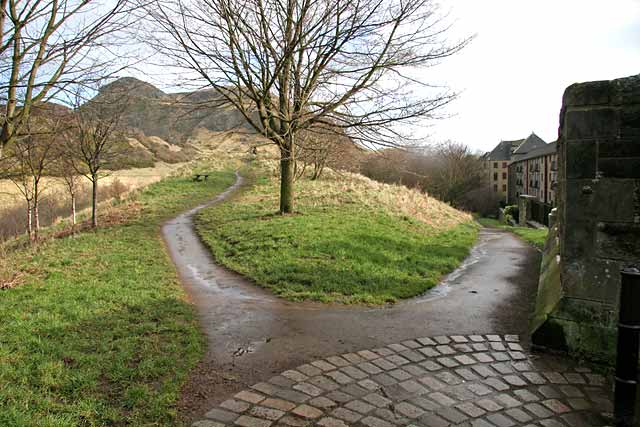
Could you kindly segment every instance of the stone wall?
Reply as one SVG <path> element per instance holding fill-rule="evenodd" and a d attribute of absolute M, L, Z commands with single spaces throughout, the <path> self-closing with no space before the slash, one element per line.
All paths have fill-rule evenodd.
<path fill-rule="evenodd" d="M 558 149 L 559 165 L 557 200 L 557 244 L 548 241 L 545 257 L 549 263 L 553 251 L 557 251 L 556 262 L 560 275 L 550 275 L 540 289 L 531 341 L 536 345 L 562 350 L 592 359 L 611 361 L 615 351 L 615 338 L 621 267 L 640 264 L 640 75 L 628 78 L 572 85 L 565 91 L 560 118 Z"/>

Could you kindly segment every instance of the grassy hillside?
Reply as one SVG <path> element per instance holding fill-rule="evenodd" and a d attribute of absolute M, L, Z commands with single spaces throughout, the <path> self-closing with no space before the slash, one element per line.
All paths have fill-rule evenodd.
<path fill-rule="evenodd" d="M 381 304 L 421 294 L 436 284 L 442 276 L 455 268 L 467 254 L 478 233 L 471 217 L 419 192 L 402 187 L 378 183 L 358 175 L 330 173 L 317 182 L 302 178 L 296 184 L 298 214 L 283 216 L 275 214 L 278 206 L 278 181 L 263 171 L 252 177 L 253 183 L 241 194 L 230 201 L 203 211 L 197 219 L 199 232 L 217 260 L 228 267 L 243 274 L 282 297 L 293 300 L 307 299 L 328 302 Z"/>
<path fill-rule="evenodd" d="M 150 186 L 135 199 L 120 208 L 134 212 L 124 223 L 80 234 L 75 237 L 48 241 L 36 250 L 18 250 L 3 254 L 0 266 L 19 270 L 21 286 L 0 291 L 0 425 L 16 427 L 135 426 L 174 426 L 178 424 L 175 405 L 182 383 L 203 352 L 203 340 L 191 305 L 187 301 L 159 234 L 159 226 L 166 219 L 214 196 L 234 181 L 232 172 L 217 172 L 206 182 L 195 183 L 188 178 L 170 178 Z"/>

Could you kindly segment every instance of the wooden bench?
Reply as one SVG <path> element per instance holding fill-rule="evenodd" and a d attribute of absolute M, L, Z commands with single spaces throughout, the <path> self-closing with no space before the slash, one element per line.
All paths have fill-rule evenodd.
<path fill-rule="evenodd" d="M 202 173 L 200 174 L 194 174 L 193 181 L 202 181 L 203 179 L 205 182 L 210 174 L 208 173 Z"/>

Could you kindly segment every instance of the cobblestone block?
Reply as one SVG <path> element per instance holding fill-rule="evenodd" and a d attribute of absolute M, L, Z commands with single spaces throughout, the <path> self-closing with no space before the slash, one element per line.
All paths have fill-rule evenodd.
<path fill-rule="evenodd" d="M 505 408 L 513 408 L 521 405 L 522 403 L 518 400 L 514 398 L 510 395 L 505 393 L 501 393 L 495 396 L 494 395 L 494 400 L 498 403 Z"/>
<path fill-rule="evenodd" d="M 305 381 L 308 377 L 308 376 L 298 371 L 294 370 L 290 370 L 283 372 L 282 375 L 283 376 L 297 382 Z"/>
<path fill-rule="evenodd" d="M 335 417 L 343 420 L 348 423 L 352 424 L 356 422 L 362 418 L 362 415 L 356 412 L 343 407 L 340 407 L 334 410 L 330 413 Z"/>
<path fill-rule="evenodd" d="M 339 356 L 331 356 L 333 357 L 328 357 L 326 360 L 330 363 L 338 367 L 342 367 L 347 366 L 351 363 L 350 362 L 343 358 Z"/>
<path fill-rule="evenodd" d="M 309 382 L 315 386 L 328 391 L 332 391 L 340 388 L 340 385 L 329 378 L 325 376 L 318 376 L 310 379 Z"/>
<path fill-rule="evenodd" d="M 436 412 L 439 416 L 455 424 L 459 424 L 468 419 L 468 416 L 462 412 L 458 410 L 453 407 L 448 407 L 440 409 Z"/>
<path fill-rule="evenodd" d="M 349 362 L 353 364 L 357 364 L 362 363 L 366 361 L 366 359 L 355 353 L 349 353 L 347 354 L 343 354 L 342 357 L 349 361 Z"/>
<path fill-rule="evenodd" d="M 390 400 L 378 393 L 371 393 L 371 394 L 364 396 L 363 399 L 364 400 L 372 405 L 373 405 L 379 408 L 387 407 L 391 405 L 392 401 Z"/>
<path fill-rule="evenodd" d="M 395 352 L 401 352 L 410 349 L 401 344 L 391 344 L 387 346 L 387 347 L 391 349 Z"/>
<path fill-rule="evenodd" d="M 427 374 L 427 370 L 426 370 L 418 365 L 407 365 L 409 366 L 404 366 L 403 369 L 414 377 L 419 377 L 423 376 Z"/>
<path fill-rule="evenodd" d="M 469 402 L 465 402 L 455 407 L 459 410 L 464 413 L 469 417 L 475 418 L 485 415 L 486 411 L 473 403 Z"/>
<path fill-rule="evenodd" d="M 289 411 L 293 409 L 296 405 L 294 403 L 286 401 L 281 399 L 272 398 L 268 398 L 261 402 L 263 406 L 276 409 L 283 411 Z"/>
<path fill-rule="evenodd" d="M 446 384 L 451 385 L 455 385 L 459 384 L 463 382 L 463 379 L 456 375 L 452 372 L 448 371 L 443 371 L 436 374 L 435 375 L 436 378 Z"/>
<path fill-rule="evenodd" d="M 356 380 L 361 380 L 368 377 L 368 375 L 364 372 L 360 370 L 353 366 L 348 366 L 340 369 L 341 372 Z"/>
<path fill-rule="evenodd" d="M 345 404 L 345 408 L 355 411 L 362 414 L 366 414 L 376 408 L 372 405 L 361 400 L 355 400 Z"/>
<path fill-rule="evenodd" d="M 366 380 L 359 381 L 358 384 L 361 387 L 369 391 L 375 391 L 380 389 L 381 385 L 370 379 L 364 379 Z"/>
<path fill-rule="evenodd" d="M 372 363 L 386 371 L 390 370 L 398 368 L 397 367 L 397 366 L 389 361 L 385 358 L 382 358 L 372 361 Z"/>
<path fill-rule="evenodd" d="M 428 337 L 422 337 L 424 338 L 419 338 L 415 341 L 417 341 L 424 346 L 431 346 L 436 345 L 436 342 L 430 338 Z"/>
<path fill-rule="evenodd" d="M 300 366 L 296 369 L 300 372 L 309 377 L 317 376 L 317 375 L 321 374 L 322 371 L 318 368 L 309 364 L 305 364 L 305 365 Z"/>
<path fill-rule="evenodd" d="M 398 369 L 390 371 L 387 374 L 399 381 L 409 380 L 407 379 L 413 378 L 413 375 L 402 369 Z"/>
<path fill-rule="evenodd" d="M 325 417 L 320 420 L 316 423 L 320 426 L 325 427 L 348 427 L 348 423 L 347 425 L 344 421 L 334 418 L 330 417 Z"/>
<path fill-rule="evenodd" d="M 359 356 L 366 360 L 372 360 L 376 359 L 380 356 L 373 352 L 369 350 L 358 351 L 357 353 Z"/>
<path fill-rule="evenodd" d="M 280 418 L 285 415 L 285 412 L 277 409 L 269 408 L 261 406 L 253 406 L 249 412 L 252 416 L 263 419 L 274 421 Z"/>
<path fill-rule="evenodd" d="M 311 365 L 322 370 L 323 371 L 331 371 L 336 369 L 336 366 L 333 365 L 323 360 L 321 360 L 317 361 L 311 362 Z"/>
<path fill-rule="evenodd" d="M 345 393 L 341 391 L 336 391 L 329 393 L 325 396 L 330 399 L 340 403 L 344 403 L 350 401 L 354 399 L 354 397 L 349 394 Z"/>
<path fill-rule="evenodd" d="M 403 341 L 402 344 L 403 345 L 408 348 L 411 349 L 415 349 L 420 347 L 421 345 L 417 342 L 414 340 L 406 340 L 408 341 Z"/>
<path fill-rule="evenodd" d="M 248 402 L 232 399 L 228 399 L 220 404 L 220 407 L 227 410 L 238 413 L 241 413 L 247 410 L 251 406 Z"/>
<path fill-rule="evenodd" d="M 363 371 L 371 375 L 381 373 L 383 372 L 383 370 L 376 366 L 368 362 L 363 363 L 359 364 L 356 366 Z"/>
<path fill-rule="evenodd" d="M 254 417 L 243 415 L 238 418 L 235 422 L 236 425 L 243 427 L 270 427 L 273 422 L 271 421 Z"/>
<path fill-rule="evenodd" d="M 256 404 L 260 402 L 265 399 L 265 397 L 259 394 L 249 391 L 242 391 L 233 396 L 237 399 L 251 403 Z"/>
<path fill-rule="evenodd" d="M 309 405 L 305 404 L 298 406 L 292 410 L 292 413 L 303 418 L 314 419 L 320 417 L 323 413 L 322 411 Z"/>
<path fill-rule="evenodd" d="M 280 388 L 276 385 L 264 382 L 263 382 L 252 385 L 251 388 L 265 395 L 271 396 L 272 395 L 276 394 L 277 392 Z"/>
<path fill-rule="evenodd" d="M 500 405 L 494 401 L 490 399 L 482 399 L 475 402 L 478 406 L 479 406 L 486 411 L 491 412 L 499 411 L 500 410 L 504 407 Z"/>
<path fill-rule="evenodd" d="M 530 421 L 534 418 L 532 416 L 522 410 L 518 408 L 513 408 L 506 411 L 505 410 L 506 415 L 521 423 L 525 423 Z"/>
<path fill-rule="evenodd" d="M 506 417 L 505 415 L 497 413 L 498 414 L 491 414 L 487 416 L 487 421 L 488 421 L 497 427 L 512 427 L 516 425 L 516 423 L 512 420 Z"/>
<path fill-rule="evenodd" d="M 308 403 L 312 406 L 318 408 L 324 409 L 336 407 L 337 403 L 330 399 L 326 397 L 322 396 L 311 399 Z"/>
<path fill-rule="evenodd" d="M 399 355 L 406 359 L 410 360 L 412 362 L 419 362 L 424 360 L 425 356 L 422 354 L 414 350 L 410 350 L 399 353 Z"/>
<path fill-rule="evenodd" d="M 325 375 L 329 377 L 335 381 L 340 384 L 347 384 L 353 382 L 354 380 L 350 377 L 342 372 L 338 371 L 333 371 L 331 372 L 327 372 Z"/>
<path fill-rule="evenodd" d="M 296 383 L 296 381 L 291 380 L 281 375 L 280 375 L 273 377 L 268 381 L 269 383 L 277 386 L 283 388 L 291 387 L 292 385 Z"/>
<path fill-rule="evenodd" d="M 293 389 L 314 397 L 319 396 L 323 394 L 323 390 L 311 384 L 304 382 L 297 384 L 293 386 Z"/>
<path fill-rule="evenodd" d="M 217 408 L 214 408 L 206 413 L 205 416 L 207 418 L 224 423 L 232 422 L 240 416 L 236 413 Z"/>

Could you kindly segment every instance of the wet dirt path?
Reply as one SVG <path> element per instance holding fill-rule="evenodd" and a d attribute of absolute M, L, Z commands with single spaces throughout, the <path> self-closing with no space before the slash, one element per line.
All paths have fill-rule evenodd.
<path fill-rule="evenodd" d="M 215 264 L 194 230 L 193 217 L 201 209 L 222 201 L 243 184 L 239 175 L 235 184 L 210 202 L 182 214 L 164 225 L 161 230 L 168 249 L 177 267 L 181 279 L 198 311 L 202 327 L 208 341 L 208 350 L 205 358 L 193 373 L 183 392 L 180 410 L 187 419 L 194 419 L 233 393 L 302 363 L 335 354 L 373 347 L 423 336 L 466 334 L 525 334 L 532 303 L 536 290 L 540 257 L 537 251 L 511 234 L 500 230 L 482 229 L 477 244 L 463 264 L 425 295 L 392 306 L 375 308 L 288 302 L 271 295 L 242 277 Z"/>

